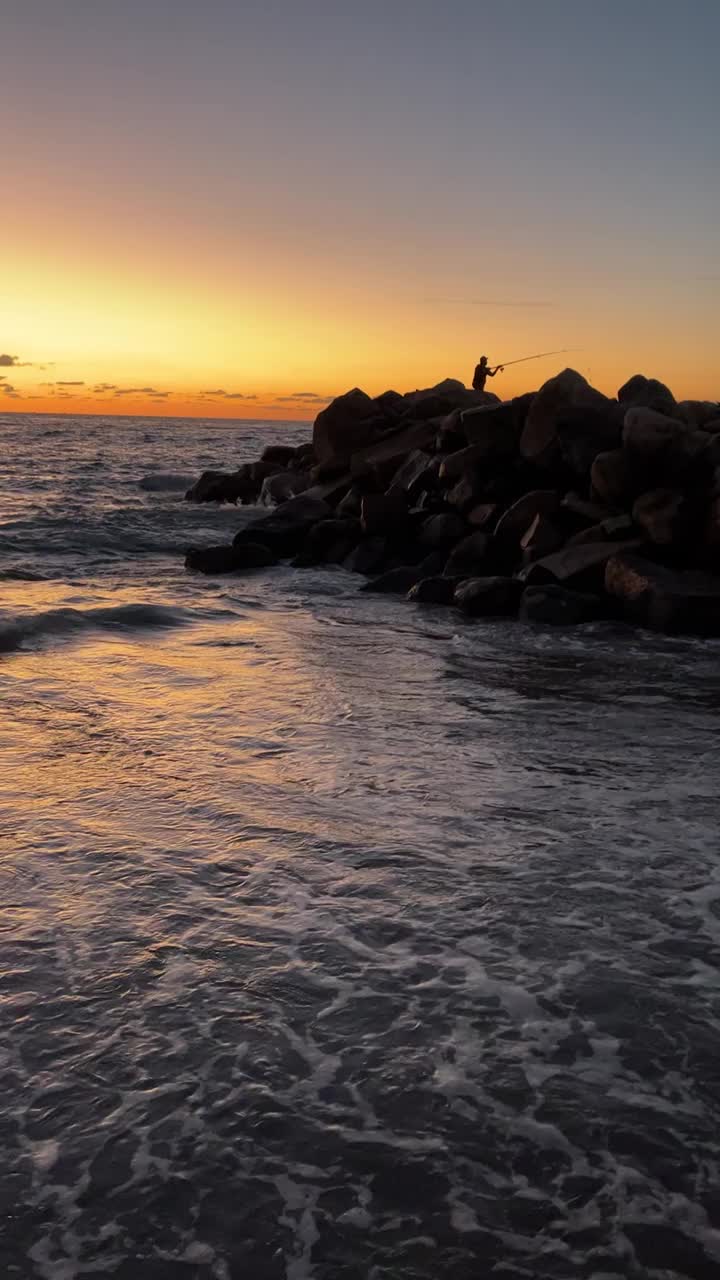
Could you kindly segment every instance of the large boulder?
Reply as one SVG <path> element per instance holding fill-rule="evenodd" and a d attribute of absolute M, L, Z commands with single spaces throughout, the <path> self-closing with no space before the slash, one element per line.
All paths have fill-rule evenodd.
<path fill-rule="evenodd" d="M 548 517 L 538 513 L 519 542 L 525 561 L 529 562 L 552 553 L 562 545 L 563 539 L 558 527 Z"/>
<path fill-rule="evenodd" d="M 445 456 L 442 461 L 439 470 L 439 482 L 446 487 L 453 485 L 464 475 L 469 472 L 475 473 L 481 467 L 485 457 L 484 449 L 480 446 L 471 445 Z"/>
<path fill-rule="evenodd" d="M 355 388 L 332 401 L 330 405 L 318 414 L 313 427 L 313 450 L 319 464 L 338 464 L 348 460 L 353 452 L 370 443 L 377 438 L 378 407 L 370 397 L 360 389 Z"/>
<path fill-rule="evenodd" d="M 672 416 L 685 423 L 694 429 L 706 429 L 709 424 L 720 419 L 720 405 L 714 402 L 693 400 L 686 400 L 677 403 L 672 410 Z M 720 429 L 719 423 L 716 429 Z"/>
<path fill-rule="evenodd" d="M 294 446 L 277 445 L 270 445 L 265 448 L 262 453 L 260 458 L 260 462 L 276 465 L 280 469 L 284 469 L 288 467 L 290 462 L 294 460 L 296 454 L 296 450 Z"/>
<path fill-rule="evenodd" d="M 385 567 L 388 557 L 388 539 L 384 536 L 377 535 L 372 537 L 362 539 L 346 559 L 345 568 L 352 572 L 368 575 L 379 574 Z"/>
<path fill-rule="evenodd" d="M 479 461 L 493 460 L 510 456 L 516 452 L 524 422 L 515 401 L 471 409 L 462 413 L 460 421 L 461 429 L 469 445 L 474 447 Z"/>
<path fill-rule="evenodd" d="M 408 503 L 406 495 L 401 492 L 384 494 L 366 494 L 361 500 L 361 524 L 363 533 L 367 535 L 400 533 L 405 530 L 408 520 Z"/>
<path fill-rule="evenodd" d="M 413 496 L 432 484 L 436 478 L 437 472 L 435 465 L 436 459 L 427 451 L 420 449 L 414 449 L 405 458 L 393 476 L 388 491 L 390 493 L 400 492 Z"/>
<path fill-rule="evenodd" d="M 390 594 L 406 594 L 415 584 L 418 580 L 421 570 L 418 566 L 399 566 L 384 573 L 361 586 L 360 590 L 367 593 Z"/>
<path fill-rule="evenodd" d="M 630 409 L 625 413 L 623 433 L 623 446 L 634 467 L 647 478 L 671 480 L 680 473 L 686 472 L 708 443 L 707 433 L 693 430 L 685 423 L 652 409 L 639 407 Z"/>
<path fill-rule="evenodd" d="M 249 542 L 256 542 L 267 546 L 281 557 L 297 553 L 310 529 L 322 520 L 330 518 L 332 511 L 328 504 L 321 499 L 305 493 L 289 500 L 277 508 L 271 514 L 251 522 L 236 534 L 233 545 L 239 546 Z"/>
<path fill-rule="evenodd" d="M 524 591 L 520 604 L 519 617 L 523 621 L 562 626 L 584 624 L 607 616 L 608 611 L 602 600 L 595 595 L 569 590 L 558 585 L 549 584 L 529 587 Z"/>
<path fill-rule="evenodd" d="M 609 541 L 617 542 L 630 540 L 636 532 L 635 526 L 631 516 L 624 514 L 605 518 L 596 524 L 580 530 L 567 539 L 566 546 L 572 546 Z"/>
<path fill-rule="evenodd" d="M 462 579 L 458 577 L 449 577 L 442 575 L 421 578 L 407 593 L 407 598 L 414 603 L 426 603 L 444 605 L 449 605 L 453 603 L 455 590 Z"/>
<path fill-rule="evenodd" d="M 388 433 L 381 439 L 358 450 L 350 458 L 350 471 L 354 480 L 382 477 L 389 483 L 398 469 L 412 451 L 427 449 L 434 441 L 436 426 L 431 422 L 412 422 Z"/>
<path fill-rule="evenodd" d="M 320 521 L 310 529 L 294 562 L 299 568 L 320 564 L 338 564 L 344 561 L 359 542 L 361 534 L 360 523 L 356 518 L 333 518 Z"/>
<path fill-rule="evenodd" d="M 260 482 L 255 482 L 251 473 L 251 468 L 247 466 L 233 473 L 222 472 L 214 470 L 205 471 L 186 493 L 186 500 L 198 503 L 216 502 L 237 504 L 238 501 L 252 500 L 259 490 Z"/>
<path fill-rule="evenodd" d="M 489 544 L 489 537 L 480 530 L 461 539 L 454 547 L 447 561 L 444 571 L 445 575 L 451 577 L 465 577 L 478 576 L 485 566 Z"/>
<path fill-rule="evenodd" d="M 631 503 L 638 487 L 638 483 L 629 455 L 622 449 L 615 449 L 597 454 L 590 471 L 592 498 L 614 509 L 625 507 Z"/>
<path fill-rule="evenodd" d="M 499 520 L 495 530 L 495 536 L 499 543 L 503 543 L 515 547 L 538 515 L 545 516 L 552 516 L 559 510 L 560 494 L 555 490 L 546 490 L 532 490 L 525 494 L 511 505 Z"/>
<path fill-rule="evenodd" d="M 557 432 L 562 458 L 575 475 L 583 479 L 588 476 L 595 458 L 598 454 L 618 447 L 621 443 L 623 423 L 623 409 L 614 401 L 608 400 L 601 404 L 578 407 L 572 406 L 562 410 L 558 417 Z"/>
<path fill-rule="evenodd" d="M 186 555 L 185 564 L 188 569 L 208 575 L 216 575 L 241 572 L 270 566 L 276 563 L 276 558 L 267 546 L 249 542 L 241 546 L 223 545 L 189 549 Z"/>
<path fill-rule="evenodd" d="M 605 542 L 568 546 L 535 562 L 520 572 L 519 577 L 529 585 L 574 582 L 580 586 L 596 586 L 602 578 L 602 570 L 607 561 L 625 547 L 637 545 L 637 540 L 626 543 L 617 543 Z"/>
<path fill-rule="evenodd" d="M 523 587 L 517 579 L 498 576 L 472 578 L 460 583 L 454 594 L 454 603 L 462 612 L 473 617 L 493 617 L 512 616 L 516 615 Z"/>
<path fill-rule="evenodd" d="M 498 504 L 493 502 L 477 503 L 467 513 L 466 518 L 468 523 L 475 528 L 482 529 L 488 529 L 497 523 Z"/>
<path fill-rule="evenodd" d="M 449 547 L 463 537 L 467 530 L 466 522 L 458 515 L 451 513 L 440 513 L 425 520 L 420 530 L 419 541 L 423 547 L 430 549 Z"/>
<path fill-rule="evenodd" d="M 665 632 L 682 632 L 707 636 L 720 636 L 720 577 L 697 571 L 678 571 L 669 569 L 631 553 L 624 552 L 608 560 L 605 572 L 605 586 L 608 593 L 617 599 L 626 619 L 650 629 Z"/>
<path fill-rule="evenodd" d="M 655 489 L 640 495 L 634 504 L 632 514 L 634 522 L 647 536 L 652 543 L 661 546 L 677 545 L 688 533 L 690 514 L 689 505 L 683 491 L 668 489 Z"/>
<path fill-rule="evenodd" d="M 672 393 L 666 385 L 655 379 L 649 379 L 643 375 L 635 374 L 618 390 L 617 399 L 626 409 L 634 406 L 657 410 L 664 414 L 672 413 L 677 403 Z"/>
<path fill-rule="evenodd" d="M 407 393 L 404 398 L 407 405 L 405 416 L 417 420 L 426 420 L 444 416 L 457 409 L 464 410 L 487 404 L 498 403 L 498 398 L 491 393 L 467 390 L 462 383 L 454 379 L 446 379 L 434 387 Z"/>
<path fill-rule="evenodd" d="M 562 456 L 561 442 L 557 428 L 572 410 L 601 408 L 605 410 L 608 405 L 608 399 L 592 387 L 583 376 L 571 369 L 566 370 L 547 381 L 536 395 L 529 409 L 520 441 L 520 451 L 525 458 L 538 466 L 553 467 Z"/>
<path fill-rule="evenodd" d="M 286 470 L 268 477 L 264 480 L 260 491 L 259 500 L 261 505 L 270 506 L 277 506 L 308 489 L 310 481 L 307 473 Z"/>

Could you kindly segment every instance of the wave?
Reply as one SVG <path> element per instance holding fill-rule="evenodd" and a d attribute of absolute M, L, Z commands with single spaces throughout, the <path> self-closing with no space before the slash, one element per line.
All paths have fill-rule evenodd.
<path fill-rule="evenodd" d="M 151 492 L 162 491 L 185 491 L 194 483 L 196 476 L 174 473 L 164 473 L 152 473 L 144 476 L 137 482 L 140 489 Z"/>
<path fill-rule="evenodd" d="M 32 640 L 69 636 L 96 629 L 130 631 L 176 627 L 186 624 L 192 618 L 187 610 L 148 604 L 128 604 L 114 607 L 100 607 L 83 610 L 64 608 L 42 611 L 32 615 L 0 615 L 0 653 L 15 652 Z"/>
<path fill-rule="evenodd" d="M 0 580 L 13 581 L 47 581 L 47 575 L 28 568 L 18 567 L 12 567 L 8 568 L 0 569 Z"/>

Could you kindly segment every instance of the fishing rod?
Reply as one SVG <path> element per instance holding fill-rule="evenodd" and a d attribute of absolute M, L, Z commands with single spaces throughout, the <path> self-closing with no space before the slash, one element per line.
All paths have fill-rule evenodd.
<path fill-rule="evenodd" d="M 565 348 L 554 351 L 532 355 L 520 358 L 507 362 L 498 362 L 497 368 L 505 368 L 515 364 L 529 361 L 540 358 L 545 358 L 557 354 L 562 354 L 571 352 L 575 352 L 583 350 L 582 348 Z"/>

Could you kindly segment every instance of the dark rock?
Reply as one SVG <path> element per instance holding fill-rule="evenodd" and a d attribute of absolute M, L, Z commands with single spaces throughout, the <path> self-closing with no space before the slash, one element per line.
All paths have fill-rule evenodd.
<path fill-rule="evenodd" d="M 470 472 L 476 472 L 482 464 L 484 459 L 484 449 L 480 446 L 468 446 L 460 450 L 447 455 L 443 459 L 439 468 L 439 479 L 441 484 L 447 487 L 455 483 L 463 476 Z"/>
<path fill-rule="evenodd" d="M 633 520 L 647 535 L 652 542 L 660 546 L 669 546 L 682 540 L 683 534 L 687 532 L 688 520 L 687 502 L 682 492 L 665 489 L 657 489 L 642 494 L 636 501 L 633 507 Z"/>
<path fill-rule="evenodd" d="M 271 548 L 278 556 L 291 555 L 299 550 L 300 545 L 311 528 L 321 520 L 329 518 L 332 513 L 327 503 L 306 493 L 289 500 L 277 508 L 271 514 L 253 521 L 236 534 L 233 545 L 238 546 L 250 542 L 259 542 Z"/>
<path fill-rule="evenodd" d="M 636 531 L 632 517 L 625 515 L 618 515 L 602 520 L 597 524 L 584 529 L 573 535 L 566 542 L 567 547 L 607 541 L 625 541 L 631 538 Z"/>
<path fill-rule="evenodd" d="M 342 517 L 352 517 L 359 518 L 361 509 L 362 493 L 358 486 L 352 486 L 337 504 L 336 511 L 337 516 Z"/>
<path fill-rule="evenodd" d="M 551 553 L 559 548 L 563 544 L 563 539 L 557 527 L 548 517 L 538 514 L 521 539 L 520 546 L 527 560 L 534 560 Z"/>
<path fill-rule="evenodd" d="M 466 523 L 460 516 L 450 513 L 431 516 L 425 520 L 420 531 L 420 542 L 423 547 L 436 548 L 448 546 L 459 540 L 467 531 Z"/>
<path fill-rule="evenodd" d="M 316 417 L 313 429 L 313 450 L 319 464 L 340 462 L 349 459 L 352 453 L 376 439 L 378 412 L 376 404 L 362 391 L 356 388 L 337 398 Z"/>
<path fill-rule="evenodd" d="M 459 584 L 454 595 L 454 604 L 465 613 L 472 617 L 488 616 L 512 616 L 516 614 L 523 589 L 522 584 L 515 579 L 506 577 L 493 576 L 472 578 Z"/>
<path fill-rule="evenodd" d="M 720 566 L 720 497 L 714 497 L 710 502 L 705 515 L 703 534 L 705 546 L 712 564 Z"/>
<path fill-rule="evenodd" d="M 487 529 L 497 521 L 498 503 L 481 503 L 474 506 L 466 515 L 467 522 L 471 525 L 480 529 Z"/>
<path fill-rule="evenodd" d="M 408 502 L 405 494 L 398 492 L 391 494 L 366 494 L 361 500 L 361 522 L 363 533 L 370 536 L 375 534 L 396 533 L 406 529 L 408 518 Z"/>
<path fill-rule="evenodd" d="M 434 444 L 436 452 L 442 454 L 454 452 L 466 446 L 468 442 L 462 427 L 462 410 L 456 409 L 442 419 L 438 427 Z"/>
<path fill-rule="evenodd" d="M 401 566 L 387 571 L 378 577 L 362 585 L 360 591 L 374 593 L 388 593 L 405 594 L 417 583 L 420 570 L 418 566 Z"/>
<path fill-rule="evenodd" d="M 450 577 L 465 577 L 478 576 L 485 566 L 489 543 L 489 538 L 485 533 L 478 531 L 463 538 L 457 543 L 450 554 L 445 567 L 444 574 Z"/>
<path fill-rule="evenodd" d="M 297 447 L 294 451 L 294 455 L 289 465 L 293 470 L 310 470 L 317 460 L 314 453 L 312 442 L 307 442 Z"/>
<path fill-rule="evenodd" d="M 185 495 L 187 500 L 199 503 L 215 502 L 236 504 L 240 500 L 255 497 L 260 485 L 254 483 L 250 473 L 250 467 L 245 467 L 234 473 L 229 473 L 209 470 L 204 472 Z"/>
<path fill-rule="evenodd" d="M 447 379 L 435 387 L 408 393 L 404 397 L 407 404 L 406 415 L 417 420 L 426 420 L 437 417 L 443 417 L 456 409 L 464 410 L 483 405 L 497 403 L 499 399 L 492 393 L 469 391 L 459 381 L 452 379 Z"/>
<path fill-rule="evenodd" d="M 608 593 L 619 600 L 625 617 L 629 620 L 652 630 L 714 636 L 720 636 L 720 577 L 697 571 L 679 571 L 668 569 L 631 553 L 625 552 L 612 557 L 607 564 L 605 574 L 605 586 Z"/>
<path fill-rule="evenodd" d="M 627 381 L 619 390 L 617 396 L 618 401 L 626 408 L 635 407 L 643 407 L 657 410 L 662 413 L 672 413 L 676 404 L 675 399 L 668 387 L 656 379 L 648 379 L 644 375 L 636 374 Z"/>
<path fill-rule="evenodd" d="M 581 407 L 570 407 L 560 412 L 557 423 L 557 432 L 562 458 L 575 475 L 585 479 L 589 475 L 595 457 L 600 453 L 614 449 L 621 444 L 623 424 L 623 410 L 616 402 L 608 400 L 603 405 L 589 405 Z"/>
<path fill-rule="evenodd" d="M 361 540 L 345 561 L 345 568 L 352 572 L 367 574 L 379 574 L 385 565 L 388 555 L 388 542 L 385 536 L 375 536 Z"/>
<path fill-rule="evenodd" d="M 451 605 L 454 600 L 455 591 L 463 577 L 450 577 L 443 575 L 422 578 L 413 585 L 407 594 L 407 598 L 415 603 L 429 603 L 443 605 Z"/>
<path fill-rule="evenodd" d="M 593 497 L 611 507 L 620 508 L 631 503 L 637 489 L 637 481 L 628 456 L 621 448 L 598 454 L 591 467 L 591 489 Z"/>
<path fill-rule="evenodd" d="M 519 576 L 525 582 L 533 585 L 556 581 L 561 583 L 576 579 L 587 579 L 595 583 L 598 577 L 594 570 L 598 570 L 606 564 L 607 560 L 617 554 L 618 550 L 632 544 L 604 542 L 569 546 L 539 560 L 521 572 Z"/>
<path fill-rule="evenodd" d="M 647 480 L 648 474 L 652 478 L 666 477 L 670 480 L 686 470 L 707 443 L 706 433 L 694 431 L 684 423 L 653 410 L 645 408 L 630 408 L 625 415 L 623 433 L 623 443 L 625 451 L 638 471 L 642 470 Z"/>
<path fill-rule="evenodd" d="M 673 407 L 671 416 L 685 423 L 693 429 L 706 429 L 715 422 L 715 430 L 720 430 L 720 405 L 714 402 L 693 400 L 686 400 L 678 403 Z"/>
<path fill-rule="evenodd" d="M 336 519 L 321 520 L 311 528 L 295 561 L 298 568 L 322 563 L 331 564 L 343 563 L 356 546 L 361 538 L 360 522 L 354 518 Z"/>
<path fill-rule="evenodd" d="M 613 508 L 598 502 L 591 502 L 571 490 L 565 496 L 560 503 L 561 513 L 565 513 L 576 521 L 585 525 L 593 525 L 601 522 L 613 514 Z"/>
<path fill-rule="evenodd" d="M 352 478 L 356 480 L 364 479 L 370 476 L 383 476 L 390 480 L 411 451 L 418 449 L 425 450 L 432 444 L 437 430 L 433 423 L 415 422 L 406 425 L 386 435 L 383 439 L 356 451 L 350 459 L 350 467 Z"/>
<path fill-rule="evenodd" d="M 233 573 L 270 566 L 277 562 L 275 557 L 266 546 L 256 543 L 247 543 L 239 547 L 225 545 L 189 549 L 185 561 L 186 568 L 209 575 Z"/>
<path fill-rule="evenodd" d="M 262 453 L 260 459 L 261 463 L 275 464 L 281 469 L 287 468 L 295 456 L 296 450 L 294 446 L 274 445 L 270 445 L 265 448 Z"/>
<path fill-rule="evenodd" d="M 397 492 L 405 493 L 411 496 L 428 487 L 436 473 L 434 464 L 436 460 L 427 451 L 416 449 L 410 452 L 393 476 L 388 490 L 390 494 Z"/>
<path fill-rule="evenodd" d="M 529 587 L 524 592 L 520 603 L 519 614 L 521 620 L 553 625 L 576 625 L 591 622 L 608 616 L 607 606 L 596 596 L 569 590 L 558 585 L 549 584 Z"/>
<path fill-rule="evenodd" d="M 608 404 L 607 398 L 593 388 L 582 375 L 571 369 L 566 369 L 545 383 L 535 397 L 529 409 L 520 441 L 520 451 L 524 457 L 538 466 L 553 467 L 561 456 L 561 444 L 558 432 L 558 426 L 571 410 L 601 407 L 604 411 Z"/>
<path fill-rule="evenodd" d="M 260 491 L 259 500 L 262 505 L 276 506 L 305 491 L 309 486 L 309 479 L 307 474 L 286 470 L 270 476 L 264 480 Z"/>
<path fill-rule="evenodd" d="M 316 483 L 304 491 L 304 497 L 322 501 L 332 507 L 341 501 L 348 492 L 351 486 L 350 474 L 346 472 L 322 483 Z"/>
<path fill-rule="evenodd" d="M 406 408 L 406 404 L 404 396 L 394 390 L 389 390 L 374 398 L 374 402 L 379 412 L 390 417 L 396 417 L 402 414 Z"/>
<path fill-rule="evenodd" d="M 498 541 L 517 546 L 537 515 L 552 516 L 558 511 L 560 499 L 558 492 L 554 490 L 532 490 L 513 503 L 499 520 L 495 530 L 495 536 Z"/>
<path fill-rule="evenodd" d="M 461 429 L 470 446 L 475 449 L 478 461 L 495 460 L 510 456 L 517 452 L 523 424 L 516 402 L 511 401 L 503 403 L 467 410 L 461 416 Z"/>
<path fill-rule="evenodd" d="M 478 506 L 478 501 L 483 495 L 485 486 L 479 471 L 470 470 L 460 477 L 450 490 L 445 494 L 448 504 L 461 513 L 468 511 Z"/>

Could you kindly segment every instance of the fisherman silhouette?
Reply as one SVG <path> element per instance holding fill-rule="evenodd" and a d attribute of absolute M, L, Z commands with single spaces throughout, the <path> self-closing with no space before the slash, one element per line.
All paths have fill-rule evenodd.
<path fill-rule="evenodd" d="M 504 366 L 496 366 L 493 370 L 488 367 L 487 356 L 483 355 L 475 369 L 472 384 L 473 389 L 477 391 L 483 391 L 485 388 L 485 382 L 488 377 L 493 377 L 499 372 L 504 372 Z"/>

